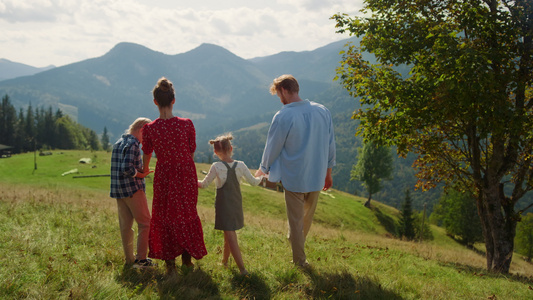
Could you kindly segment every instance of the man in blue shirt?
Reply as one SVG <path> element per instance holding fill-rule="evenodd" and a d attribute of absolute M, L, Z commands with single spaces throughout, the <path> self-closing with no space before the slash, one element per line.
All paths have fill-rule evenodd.
<path fill-rule="evenodd" d="M 124 252 L 126 259 L 126 265 L 136 268 L 150 267 L 154 265 L 151 260 L 147 258 L 150 223 L 151 218 L 147 203 L 147 199 L 145 193 L 145 186 L 144 177 L 153 171 L 143 173 L 143 166 L 139 144 L 142 142 L 142 129 L 144 125 L 152 121 L 146 118 L 138 118 L 131 124 L 129 128 L 113 146 L 111 161 L 111 174 L 110 197 L 115 198 L 117 202 L 120 229 Z M 138 225 L 137 248 L 137 254 L 135 258 L 133 251 L 133 241 L 134 239 L 132 226 L 134 219 Z"/>
<path fill-rule="evenodd" d="M 267 174 L 271 182 L 282 182 L 285 192 L 285 197 L 289 229 L 289 235 L 293 256 L 293 263 L 300 266 L 308 266 L 304 248 L 305 240 L 310 228 L 320 192 L 328 190 L 332 185 L 332 168 L 335 164 L 336 150 L 334 132 L 331 114 L 327 108 L 320 104 L 306 100 L 302 100 L 299 96 L 299 86 L 297 80 L 291 75 L 282 75 L 274 80 L 270 88 L 271 94 L 276 94 L 284 106 L 274 116 L 269 130 L 260 168 L 254 176 Z"/>

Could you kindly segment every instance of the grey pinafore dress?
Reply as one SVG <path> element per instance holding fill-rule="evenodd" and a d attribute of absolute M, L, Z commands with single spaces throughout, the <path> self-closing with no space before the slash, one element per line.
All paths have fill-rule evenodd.
<path fill-rule="evenodd" d="M 215 204 L 215 229 L 226 231 L 234 231 L 240 229 L 244 226 L 244 221 L 242 203 L 242 198 L 239 181 L 236 175 L 235 169 L 238 163 L 236 160 L 231 168 L 226 162 L 222 161 L 227 168 L 227 179 L 223 186 L 217 189 Z"/>

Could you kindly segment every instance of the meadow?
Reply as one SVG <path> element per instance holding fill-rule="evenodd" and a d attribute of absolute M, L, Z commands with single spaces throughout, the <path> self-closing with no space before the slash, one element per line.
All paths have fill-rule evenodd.
<path fill-rule="evenodd" d="M 533 299 L 533 266 L 515 253 L 509 275 L 486 273 L 482 244 L 474 251 L 465 248 L 446 236 L 442 228 L 431 226 L 435 239 L 431 241 L 413 242 L 399 240 L 388 232 L 398 219 L 398 210 L 375 201 L 371 210 L 363 206 L 365 199 L 334 190 L 322 194 L 306 246 L 311 268 L 303 269 L 292 266 L 290 247 L 286 238 L 287 229 L 283 193 L 242 184 L 245 227 L 238 231 L 239 241 L 249 275 L 241 276 L 233 261 L 227 269 L 220 264 L 223 241 L 222 233 L 213 229 L 215 184 L 199 192 L 198 210 L 203 226 L 208 255 L 195 263 L 195 269 L 180 269 L 176 276 L 164 276 L 164 265 L 160 260 L 158 267 L 150 270 L 125 269 L 119 231 L 115 201 L 108 196 L 109 177 L 101 176 L 109 173 L 110 153 L 83 151 L 53 151 L 51 156 L 37 156 L 37 170 L 34 165 L 34 153 L 22 154 L 0 160 L 0 299 Z M 209 165 L 197 164 L 199 178 L 209 169 Z M 147 180 L 148 199 L 152 198 L 152 184 L 150 176 Z M 80 158 L 91 158 L 91 163 L 79 164 Z"/>

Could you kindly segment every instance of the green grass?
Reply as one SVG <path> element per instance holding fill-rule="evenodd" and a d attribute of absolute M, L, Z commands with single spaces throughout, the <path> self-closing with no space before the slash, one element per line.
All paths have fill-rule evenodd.
<path fill-rule="evenodd" d="M 238 231 L 239 241 L 249 276 L 240 276 L 234 263 L 227 269 L 220 265 L 223 238 L 222 233 L 213 229 L 214 211 L 214 186 L 200 190 L 198 211 L 202 220 L 208 255 L 196 262 L 195 270 L 180 270 L 176 276 L 165 278 L 163 264 L 150 271 L 124 269 L 115 200 L 108 197 L 109 177 L 75 178 L 61 174 L 77 167 L 82 175 L 101 175 L 109 173 L 109 153 L 81 151 L 54 152 L 53 156 L 37 157 L 38 168 L 34 173 L 33 154 L 17 155 L 0 161 L 0 254 L 0 299 L 273 299 L 488 299 L 532 299 L 533 267 L 515 255 L 510 275 L 486 274 L 483 256 L 462 247 L 445 236 L 443 229 L 433 227 L 434 241 L 419 243 L 408 242 L 394 239 L 387 228 L 399 217 L 396 210 L 376 202 L 372 210 L 363 207 L 364 200 L 335 190 L 321 196 L 313 226 L 307 242 L 307 252 L 312 268 L 307 271 L 292 267 L 290 248 L 286 238 L 286 218 L 282 194 L 257 187 L 242 185 L 246 227 Z M 83 157 L 97 157 L 94 164 L 80 165 L 77 160 Z M 209 165 L 198 165 L 198 171 L 207 170 Z M 151 199 L 151 182 L 148 178 L 148 194 Z"/>

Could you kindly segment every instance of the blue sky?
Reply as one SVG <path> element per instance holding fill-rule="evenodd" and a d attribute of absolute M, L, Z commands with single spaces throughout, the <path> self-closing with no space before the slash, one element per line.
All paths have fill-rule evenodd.
<path fill-rule="evenodd" d="M 159 0 L 0 0 L 0 58 L 39 67 L 52 65 L 60 66 L 103 55 L 119 42 L 137 43 L 166 54 L 176 54 L 186 52 L 204 43 L 211 43 L 224 47 L 244 59 L 275 54 L 284 51 L 299 51 L 312 50 L 348 36 L 335 33 L 334 22 L 328 18 L 338 12 L 356 15 L 362 7 L 362 0 L 207 0 L 201 1 Z"/>

